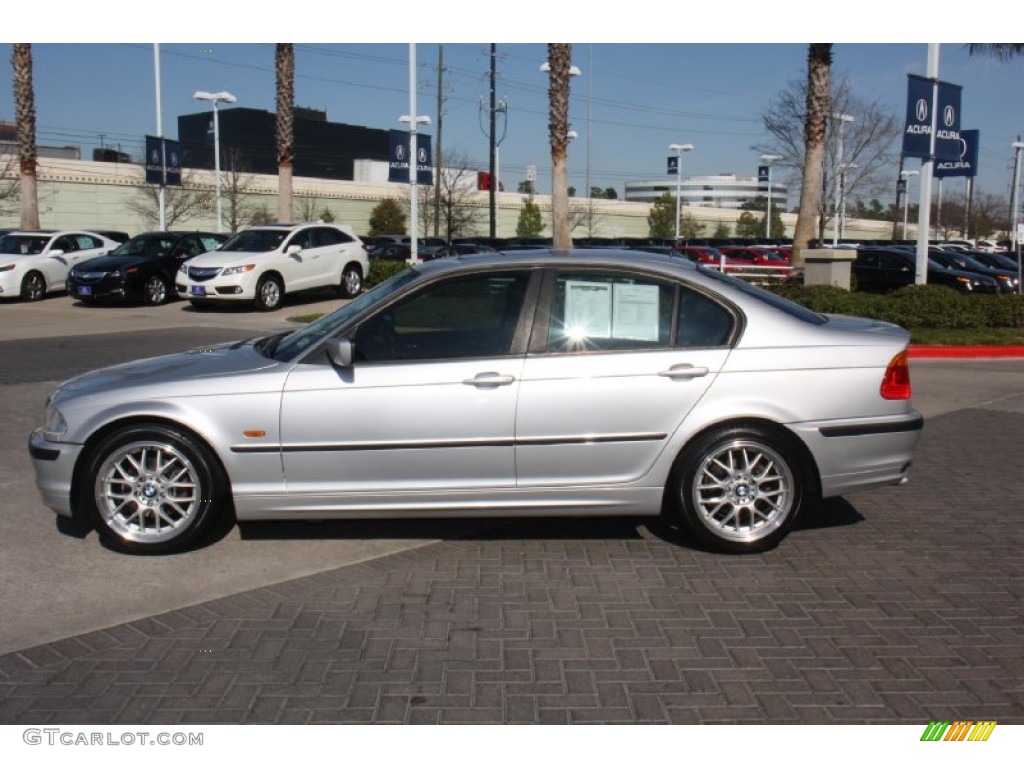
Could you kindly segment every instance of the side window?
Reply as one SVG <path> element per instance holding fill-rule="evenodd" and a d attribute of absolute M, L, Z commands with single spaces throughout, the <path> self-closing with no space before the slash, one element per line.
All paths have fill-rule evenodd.
<path fill-rule="evenodd" d="M 879 264 L 881 268 L 892 270 L 899 270 L 906 266 L 906 263 L 898 257 L 891 254 L 879 254 Z"/>
<path fill-rule="evenodd" d="M 295 233 L 288 243 L 286 248 L 294 245 L 298 245 L 303 249 L 315 247 L 313 241 L 313 229 L 309 228 Z"/>
<path fill-rule="evenodd" d="M 531 273 L 524 271 L 470 276 L 450 279 L 430 286 L 369 318 L 356 331 L 353 338 L 357 360 L 378 361 L 491 357 L 509 354 L 522 308 Z"/>
<path fill-rule="evenodd" d="M 670 343 L 675 293 L 674 286 L 646 278 L 615 274 L 585 273 L 566 273 L 557 277 L 546 348 L 547 352 L 581 352 L 585 351 L 646 349 L 668 347 Z"/>
<path fill-rule="evenodd" d="M 76 250 L 87 250 L 101 247 L 101 242 L 97 239 L 89 235 L 81 234 L 73 237 L 77 246 Z"/>
<path fill-rule="evenodd" d="M 215 250 L 222 244 L 222 241 L 212 237 L 206 236 L 200 236 L 200 253 Z"/>
<path fill-rule="evenodd" d="M 860 266 L 867 268 L 878 268 L 879 265 L 878 260 L 878 254 L 870 252 L 861 252 L 856 258 L 856 263 Z"/>
<path fill-rule="evenodd" d="M 711 347 L 724 345 L 729 338 L 733 327 L 733 320 L 731 315 L 725 308 L 708 298 L 698 293 L 681 289 L 675 345 L 685 347 Z"/>
<path fill-rule="evenodd" d="M 60 249 L 66 253 L 70 253 L 79 250 L 77 245 L 71 237 L 66 235 L 57 239 L 53 245 L 53 249 Z"/>

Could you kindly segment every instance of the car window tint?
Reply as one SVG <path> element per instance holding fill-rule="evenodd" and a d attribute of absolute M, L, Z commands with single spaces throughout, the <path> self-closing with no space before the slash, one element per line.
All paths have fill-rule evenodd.
<path fill-rule="evenodd" d="M 333 227 L 319 227 L 314 230 L 315 236 L 315 241 L 318 246 L 325 246 L 341 244 L 352 240 L 340 230 Z"/>
<path fill-rule="evenodd" d="M 305 229 L 295 233 L 292 238 L 288 241 L 286 248 L 297 245 L 304 249 L 315 247 L 313 241 L 313 229 Z"/>
<path fill-rule="evenodd" d="M 222 241 L 209 236 L 200 236 L 199 240 L 200 242 L 201 252 L 205 252 L 215 250 L 222 244 Z"/>
<path fill-rule="evenodd" d="M 681 291 L 675 345 L 687 347 L 707 347 L 724 345 L 730 336 L 733 325 L 732 316 L 725 308 L 703 295 L 685 289 Z"/>
<path fill-rule="evenodd" d="M 51 250 L 59 249 L 66 253 L 70 253 L 79 250 L 78 246 L 70 236 L 65 235 L 58 238 L 54 243 Z"/>
<path fill-rule="evenodd" d="M 86 250 L 101 247 L 101 242 L 89 235 L 81 234 L 73 237 L 78 250 Z"/>
<path fill-rule="evenodd" d="M 520 315 L 530 274 L 524 271 L 452 278 L 426 287 L 418 293 L 375 315 L 359 326 L 354 336 L 356 359 L 372 361 L 490 357 L 509 354 Z"/>
<path fill-rule="evenodd" d="M 557 277 L 546 350 L 550 352 L 567 352 L 601 350 L 622 350 L 667 347 L 670 341 L 675 290 L 673 286 L 645 278 L 595 273 L 566 273 Z"/>

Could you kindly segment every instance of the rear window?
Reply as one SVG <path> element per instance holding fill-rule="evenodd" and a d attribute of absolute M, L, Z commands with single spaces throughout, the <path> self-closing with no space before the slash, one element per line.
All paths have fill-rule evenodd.
<path fill-rule="evenodd" d="M 801 305 L 743 280 L 714 270 L 702 270 L 702 273 L 718 281 L 729 285 L 740 292 L 750 297 L 758 300 L 802 321 L 816 325 L 821 325 L 827 322 L 828 318 Z"/>

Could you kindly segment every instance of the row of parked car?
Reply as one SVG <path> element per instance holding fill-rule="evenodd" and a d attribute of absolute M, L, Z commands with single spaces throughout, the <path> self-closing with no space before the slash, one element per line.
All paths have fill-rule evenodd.
<path fill-rule="evenodd" d="M 113 298 L 134 300 L 156 306 L 176 297 L 188 300 L 199 309 L 218 303 L 247 302 L 264 312 L 278 308 L 287 294 L 315 288 L 335 287 L 341 297 L 352 298 L 360 293 L 369 268 L 367 246 L 346 225 L 319 223 L 271 224 L 253 227 L 234 235 L 206 232 L 147 232 L 120 242 L 95 231 L 11 231 L 0 237 L 0 298 L 18 298 L 33 302 L 52 292 L 65 292 L 84 303 Z"/>

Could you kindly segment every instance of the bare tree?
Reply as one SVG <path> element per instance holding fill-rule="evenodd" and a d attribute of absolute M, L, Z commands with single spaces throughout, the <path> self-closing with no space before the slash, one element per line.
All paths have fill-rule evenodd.
<path fill-rule="evenodd" d="M 866 101 L 855 96 L 847 78 L 832 84 L 830 99 L 832 113 L 848 113 L 856 118 L 854 122 L 846 124 L 843 135 L 843 163 L 846 168 L 844 184 L 846 199 L 869 199 L 890 189 L 892 183 L 891 170 L 895 162 L 895 139 L 901 135 L 902 123 L 878 101 Z M 763 116 L 764 125 L 771 137 L 770 141 L 754 146 L 755 150 L 781 156 L 776 166 L 790 169 L 790 185 L 802 182 L 806 146 L 805 141 L 807 86 L 806 81 L 796 81 L 776 96 Z M 830 119 L 827 123 L 821 183 L 821 194 L 817 213 L 819 239 L 834 212 L 830 202 L 837 199 L 839 176 L 835 171 L 838 161 L 838 133 L 836 121 Z"/>
<path fill-rule="evenodd" d="M 441 234 L 449 243 L 454 238 L 475 235 L 484 211 L 477 188 L 477 167 L 462 150 L 454 149 L 446 153 L 446 166 L 438 172 L 437 187 L 418 186 L 418 237 L 429 234 L 434 215 L 432 207 L 436 195 Z"/>
<path fill-rule="evenodd" d="M 0 215 L 10 215 L 20 208 L 20 186 L 18 173 L 15 168 L 15 162 L 13 154 L 0 161 Z"/>
<path fill-rule="evenodd" d="M 275 66 L 276 76 L 276 142 L 278 165 L 278 220 L 282 222 L 290 222 L 293 216 L 294 126 L 294 80 L 295 72 L 294 45 L 277 43 L 276 48 Z"/>
<path fill-rule="evenodd" d="M 224 206 L 225 219 L 231 233 L 235 233 L 251 220 L 257 206 L 248 193 L 256 178 L 247 171 L 247 165 L 238 149 L 233 147 L 228 150 L 225 159 L 225 171 L 222 178 L 221 195 Z"/>
<path fill-rule="evenodd" d="M 808 61 L 806 101 L 804 132 L 805 152 L 799 211 L 794 234 L 793 251 L 793 265 L 800 267 L 804 264 L 802 251 L 807 248 L 814 230 L 822 194 L 822 178 L 826 139 L 827 118 L 830 111 L 830 75 L 832 60 L 832 44 L 810 44 L 808 48 Z"/>
<path fill-rule="evenodd" d="M 549 133 L 552 162 L 552 200 L 553 246 L 556 251 L 569 250 L 572 246 L 568 199 L 568 177 L 567 162 L 571 53 L 571 44 L 548 44 L 549 88 Z"/>
<path fill-rule="evenodd" d="M 33 230 L 40 228 L 38 201 L 37 178 L 36 116 L 32 78 L 33 70 L 31 44 L 19 44 L 15 43 L 12 52 L 12 67 L 14 74 L 14 91 L 19 151 L 21 228 Z"/>
<path fill-rule="evenodd" d="M 209 208 L 211 193 L 210 189 L 198 186 L 192 174 L 185 171 L 182 175 L 182 186 L 165 186 L 165 226 L 169 231 L 173 225 L 178 224 L 203 212 Z M 138 185 L 135 197 L 124 204 L 128 209 L 142 218 L 147 228 L 155 230 L 159 227 L 159 185 L 144 183 L 144 171 L 140 169 L 138 176 Z"/>
<path fill-rule="evenodd" d="M 600 228 L 604 218 L 602 214 L 595 212 L 592 200 L 570 200 L 569 205 L 569 229 L 571 233 L 581 228 L 586 232 L 586 236 L 591 237 L 599 236 Z"/>

